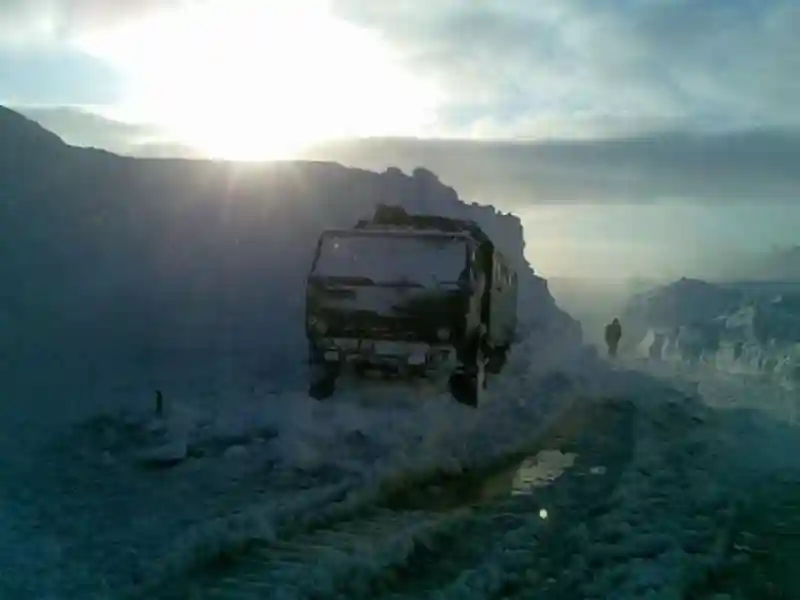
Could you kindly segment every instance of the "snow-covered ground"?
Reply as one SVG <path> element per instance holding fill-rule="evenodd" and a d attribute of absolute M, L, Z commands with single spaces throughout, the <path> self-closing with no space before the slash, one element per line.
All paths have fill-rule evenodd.
<path fill-rule="evenodd" d="M 532 337 L 516 350 L 506 372 L 492 384 L 492 402 L 479 412 L 456 405 L 434 390 L 375 387 L 346 392 L 333 403 L 314 403 L 301 392 L 246 389 L 216 396 L 197 383 L 196 395 L 165 396 L 165 417 L 155 417 L 152 397 L 82 422 L 20 458 L 5 456 L 0 597 L 18 598 L 391 597 L 514 598 L 537 592 L 553 598 L 670 598 L 702 585 L 708 572 L 725 567 L 737 512 L 752 486 L 792 469 L 798 447 L 776 387 L 737 389 L 735 381 L 639 364 L 611 368 L 585 352 L 554 373 L 531 364 L 541 341 Z M 555 449 L 570 454 L 545 487 L 531 487 L 537 463 L 546 462 Z"/>
<path fill-rule="evenodd" d="M 17 487 L 5 488 L 6 506 L 15 512 L 8 545 L 10 574 L 2 579 L 7 597 L 119 597 L 123 590 L 141 597 L 175 597 L 202 582 L 196 593 L 224 587 L 232 595 L 244 589 L 292 590 L 302 598 L 319 588 L 364 598 L 391 590 L 397 574 L 427 551 L 446 563 L 453 543 L 467 553 L 449 583 L 431 576 L 431 586 L 449 597 L 484 597 L 488 589 L 508 596 L 512 587 L 522 594 L 528 585 L 553 586 L 602 597 L 613 591 L 682 586 L 696 559 L 715 560 L 716 537 L 724 528 L 728 500 L 714 477 L 714 454 L 709 450 L 708 410 L 666 387 L 633 373 L 578 379 L 552 377 L 526 387 L 523 351 L 507 376 L 495 384 L 494 403 L 478 413 L 429 395 L 392 397 L 384 391 L 373 391 L 325 406 L 291 393 L 253 400 L 248 412 L 239 404 L 235 415 L 170 406 L 164 420 L 143 414 L 93 419 L 50 444 L 16 474 Z M 469 509 L 462 491 L 448 510 L 390 505 L 390 498 L 414 489 L 449 486 L 441 478 L 486 469 L 474 486 L 510 471 L 539 450 L 544 438 L 552 449 L 568 449 L 579 454 L 571 484 L 560 478 L 552 494 L 512 494 L 507 483 L 487 506 Z M 544 549 L 566 544 L 574 549 L 557 565 Z M 356 553 L 336 553 L 354 536 L 371 545 Z M 152 456 L 146 450 L 168 440 L 170 453 Z M 195 569 L 209 564 L 223 572 L 216 578 L 207 571 L 195 576 Z M 563 430 L 561 439 L 546 436 L 554 422 Z M 184 459 L 173 467 L 154 464 L 155 459 Z M 226 581 L 223 555 L 234 564 Z M 565 580 L 555 575 L 563 567 L 569 570 Z M 313 576 L 298 575 L 313 566 Z M 375 544 L 385 551 L 375 557 Z"/>
<path fill-rule="evenodd" d="M 556 598 L 677 597 L 722 563 L 743 484 L 761 476 L 758 465 L 773 465 L 792 446 L 785 432 L 777 439 L 758 422 L 713 409 L 675 387 L 640 371 L 611 369 L 587 356 L 567 374 L 542 376 L 528 368 L 529 347 L 521 346 L 505 374 L 492 385 L 492 403 L 480 412 L 458 406 L 428 390 L 365 389 L 324 405 L 293 392 L 227 399 L 237 410 L 224 410 L 224 404 L 167 404 L 165 418 L 155 418 L 150 408 L 92 419 L 62 435 L 17 467 L 14 486 L 4 486 L 6 526 L 4 597 L 163 598 L 241 597 L 270 589 L 268 597 L 426 597 L 524 597 L 534 589 Z M 548 488 L 519 489 L 541 450 L 557 450 L 577 455 Z M 170 453 L 152 454 L 166 441 Z"/>

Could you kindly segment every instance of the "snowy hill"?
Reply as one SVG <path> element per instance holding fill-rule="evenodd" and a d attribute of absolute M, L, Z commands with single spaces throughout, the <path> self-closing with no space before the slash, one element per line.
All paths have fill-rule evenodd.
<path fill-rule="evenodd" d="M 709 364 L 725 371 L 774 376 L 789 386 L 800 382 L 800 294 L 788 290 L 778 294 L 773 285 L 759 286 L 753 283 L 716 285 L 686 278 L 635 296 L 627 306 L 624 317 L 627 324 L 628 345 L 638 345 L 638 350 L 652 358 Z"/>
<path fill-rule="evenodd" d="M 407 175 L 396 169 L 376 173 L 319 162 L 282 162 L 254 165 L 188 160 L 132 159 L 93 149 L 71 147 L 36 124 L 5 108 L 0 115 L 0 242 L 5 260 L 0 262 L 4 293 L 0 302 L 0 318 L 6 350 L 5 383 L 24 387 L 34 384 L 25 364 L 48 370 L 52 381 L 60 370 L 72 377 L 80 371 L 86 384 L 100 386 L 106 372 L 113 371 L 118 385 L 120 367 L 126 368 L 133 387 L 180 385 L 169 379 L 178 366 L 204 375 L 204 365 L 219 374 L 222 365 L 262 380 L 288 379 L 302 368 L 305 348 L 302 330 L 303 286 L 316 238 L 324 227 L 351 227 L 357 219 L 371 214 L 376 203 L 400 203 L 410 211 L 467 217 L 478 221 L 523 274 L 524 306 L 530 307 L 527 327 L 551 347 L 553 338 L 572 348 L 580 344 L 580 326 L 556 307 L 544 281 L 534 276 L 523 255 L 524 243 L 520 219 L 487 206 L 465 204 L 453 190 L 424 168 Z"/>

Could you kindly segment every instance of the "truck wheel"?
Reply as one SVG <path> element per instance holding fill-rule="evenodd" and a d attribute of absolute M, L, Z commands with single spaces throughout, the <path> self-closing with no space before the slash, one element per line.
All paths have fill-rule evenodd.
<path fill-rule="evenodd" d="M 336 383 L 339 373 L 338 365 L 331 364 L 312 356 L 309 361 L 308 386 L 308 392 L 309 396 L 317 400 L 323 400 L 328 398 L 335 393 Z"/>
<path fill-rule="evenodd" d="M 508 354 L 508 348 L 504 346 L 492 349 L 489 360 L 486 367 L 487 371 L 492 374 L 499 374 L 506 365 Z"/>
<path fill-rule="evenodd" d="M 337 375 L 332 370 L 328 369 L 323 373 L 310 375 L 308 391 L 309 396 L 317 400 L 323 400 L 332 396 L 335 392 Z"/>
<path fill-rule="evenodd" d="M 458 402 L 464 405 L 475 408 L 479 407 L 483 402 L 485 391 L 488 385 L 485 361 L 481 353 L 474 364 L 469 366 L 462 372 L 458 372 L 453 374 L 450 379 L 450 388 L 453 398 Z"/>

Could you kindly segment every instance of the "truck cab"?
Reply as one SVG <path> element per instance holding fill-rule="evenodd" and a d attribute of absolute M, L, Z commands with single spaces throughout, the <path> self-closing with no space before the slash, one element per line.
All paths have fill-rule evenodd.
<path fill-rule="evenodd" d="M 360 374 L 369 368 L 393 377 L 448 377 L 451 391 L 457 401 L 476 407 L 486 383 L 486 370 L 498 372 L 504 362 L 516 323 L 516 286 L 503 303 L 499 290 L 512 287 L 511 271 L 493 256 L 485 238 L 464 226 L 470 223 L 430 216 L 411 216 L 393 206 L 391 211 L 377 211 L 374 219 L 360 222 L 352 229 L 324 230 L 318 241 L 306 287 L 306 335 L 309 346 L 309 394 L 319 400 L 334 394 L 338 377 L 346 368 Z M 491 304 L 493 291 L 496 302 L 494 313 Z"/>

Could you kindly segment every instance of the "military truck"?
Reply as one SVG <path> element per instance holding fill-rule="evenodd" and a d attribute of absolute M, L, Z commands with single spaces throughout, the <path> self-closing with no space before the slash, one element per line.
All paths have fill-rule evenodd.
<path fill-rule="evenodd" d="M 337 379 L 347 368 L 358 377 L 370 369 L 391 377 L 447 377 L 450 392 L 457 402 L 477 408 L 487 386 L 487 373 L 498 374 L 506 363 L 517 325 L 517 273 L 475 221 L 428 215 L 409 215 L 402 207 L 379 205 L 371 219 L 359 221 L 352 229 L 325 230 L 320 235 L 307 281 L 306 304 L 306 333 L 309 349 L 309 395 L 321 401 L 335 393 Z"/>

